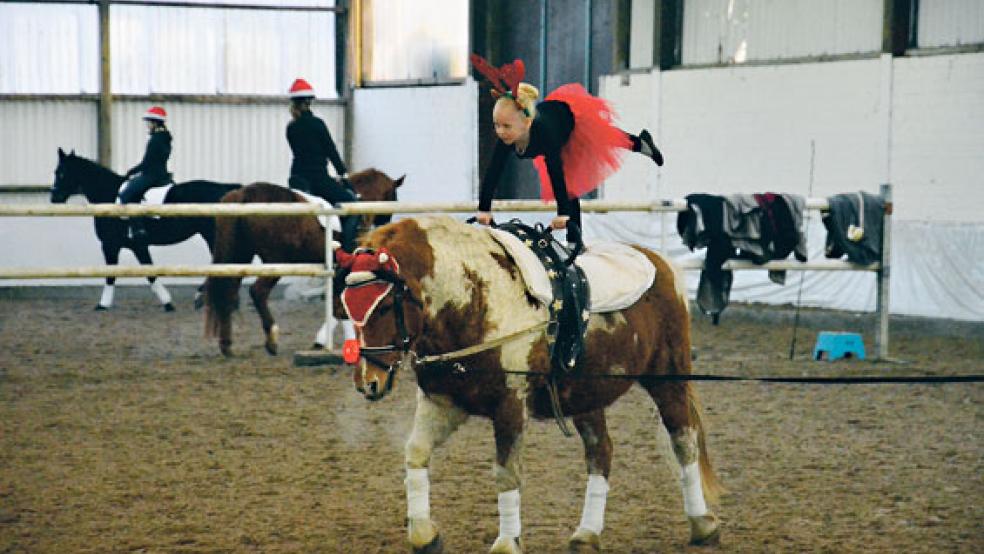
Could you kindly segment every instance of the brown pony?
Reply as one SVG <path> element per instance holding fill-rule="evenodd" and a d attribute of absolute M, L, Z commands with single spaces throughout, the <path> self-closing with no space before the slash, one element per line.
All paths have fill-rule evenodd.
<path fill-rule="evenodd" d="M 548 344 L 542 328 L 549 310 L 527 293 L 522 277 L 512 257 L 482 228 L 469 226 L 447 217 L 406 219 L 374 230 L 362 244 L 373 250 L 360 256 L 375 256 L 397 270 L 379 269 L 360 273 L 379 294 L 358 330 L 363 356 L 354 370 L 355 387 L 370 400 L 380 400 L 392 389 L 398 369 L 415 371 L 418 389 L 414 426 L 405 447 L 409 540 L 414 552 L 441 552 L 440 534 L 430 517 L 428 467 L 434 449 L 471 415 L 492 419 L 496 448 L 493 471 L 498 491 L 500 533 L 490 551 L 498 553 L 521 552 L 520 497 L 523 432 L 528 419 L 553 417 L 545 373 L 550 371 Z M 656 403 L 681 469 L 684 510 L 690 521 L 692 544 L 716 543 L 719 536 L 718 518 L 705 505 L 705 499 L 714 500 L 721 489 L 708 459 L 697 394 L 689 382 L 645 379 L 649 376 L 689 374 L 691 370 L 689 317 L 682 275 L 670 262 L 654 252 L 638 248 L 656 267 L 656 280 L 634 305 L 617 312 L 590 315 L 584 354 L 575 372 L 559 377 L 557 388 L 562 413 L 571 416 L 584 445 L 588 477 L 582 520 L 568 542 L 572 551 L 598 551 L 612 459 L 612 447 L 604 410 L 638 382 Z M 346 289 L 344 299 L 351 309 L 358 290 L 354 287 Z M 433 358 L 450 352 L 456 363 Z M 462 349 L 492 344 L 480 351 Z"/>
<path fill-rule="evenodd" d="M 213 263 L 250 263 L 255 255 L 266 263 L 325 263 L 325 231 L 315 216 L 242 216 L 216 218 L 215 241 L 213 249 Z M 239 288 L 242 278 L 210 277 L 206 282 L 206 337 L 217 336 L 222 354 L 231 355 L 231 315 L 238 307 Z M 395 181 L 379 170 L 369 169 L 349 176 L 349 180 L 362 201 L 396 201 L 396 190 L 403 182 L 405 175 Z M 254 305 L 260 316 L 265 336 L 265 348 L 271 354 L 277 354 L 279 329 L 268 306 L 268 298 L 280 277 L 258 277 L 249 290 Z M 220 201 L 224 203 L 267 203 L 306 202 L 304 198 L 287 188 L 267 183 L 254 183 L 225 195 Z M 375 225 L 387 224 L 391 216 L 364 216 L 360 229 L 363 233 Z M 345 314 L 337 310 L 336 317 L 343 318 Z"/>

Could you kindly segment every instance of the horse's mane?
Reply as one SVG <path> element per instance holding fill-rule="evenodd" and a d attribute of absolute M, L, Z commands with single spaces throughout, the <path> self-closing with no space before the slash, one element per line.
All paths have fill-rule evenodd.
<path fill-rule="evenodd" d="M 124 177 L 103 166 L 97 162 L 73 153 L 68 155 L 65 159 L 73 163 L 83 173 L 85 178 L 102 180 L 115 182 L 114 184 L 122 181 Z"/>

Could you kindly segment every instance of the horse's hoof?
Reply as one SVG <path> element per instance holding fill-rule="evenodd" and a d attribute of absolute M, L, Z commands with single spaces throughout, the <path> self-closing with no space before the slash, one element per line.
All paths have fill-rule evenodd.
<path fill-rule="evenodd" d="M 599 534 L 583 529 L 579 528 L 571 537 L 568 544 L 568 552 L 571 554 L 584 554 L 597 553 L 601 552 L 600 539 Z"/>
<path fill-rule="evenodd" d="M 715 545 L 720 543 L 720 536 L 721 532 L 718 518 L 712 514 L 709 513 L 703 516 L 693 517 L 689 518 L 691 525 L 691 545 Z"/>
<path fill-rule="evenodd" d="M 438 534 L 427 544 L 421 547 L 411 547 L 412 554 L 442 554 L 444 551 L 443 546 L 443 542 L 440 535 Z"/>
<path fill-rule="evenodd" d="M 109 309 L 109 307 L 101 305 L 102 304 L 97 304 L 97 305 L 94 309 L 94 311 L 108 311 Z"/>
<path fill-rule="evenodd" d="M 313 342 L 312 349 L 315 350 L 322 350 L 325 348 L 323 344 L 316 342 L 314 344 Z"/>
<path fill-rule="evenodd" d="M 278 352 L 278 345 L 275 343 L 268 342 L 265 343 L 265 350 L 271 355 L 275 356 Z"/>
<path fill-rule="evenodd" d="M 231 344 L 228 344 L 220 343 L 219 347 L 222 354 L 227 358 L 232 357 L 232 353 Z"/>
<path fill-rule="evenodd" d="M 490 554 L 522 554 L 523 551 L 519 540 L 514 538 L 499 536 L 493 544 L 490 550 Z"/>
<path fill-rule="evenodd" d="M 164 305 L 163 308 L 165 312 L 172 312 L 176 311 L 176 310 L 175 306 L 171 303 L 169 302 Z"/>
<path fill-rule="evenodd" d="M 277 355 L 279 338 L 279 327 L 277 324 L 273 324 L 267 334 L 267 338 L 265 344 L 265 348 L 270 355 Z"/>
<path fill-rule="evenodd" d="M 197 293 L 194 299 L 193 307 L 196 311 L 201 309 L 204 307 L 205 301 L 204 295 Z"/>

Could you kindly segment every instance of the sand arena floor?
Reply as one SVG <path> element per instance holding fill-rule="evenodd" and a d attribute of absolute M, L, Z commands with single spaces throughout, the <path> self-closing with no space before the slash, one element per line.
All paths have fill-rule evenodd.
<path fill-rule="evenodd" d="M 236 317 L 236 358 L 222 359 L 215 345 L 202 339 L 202 314 L 192 311 L 188 291 L 176 293 L 177 313 L 162 313 L 145 288 L 118 295 L 118 306 L 105 314 L 91 311 L 99 292 L 83 296 L 0 294 L 0 552 L 405 552 L 402 448 L 412 420 L 414 383 L 403 374 L 392 397 L 373 405 L 355 392 L 347 371 L 292 367 L 292 351 L 308 348 L 322 311 L 320 303 L 277 301 L 273 306 L 283 328 L 280 357 L 263 352 L 258 321 L 250 307 Z M 984 384 L 824 386 L 705 383 L 697 385 L 705 407 L 711 458 L 729 491 L 717 508 L 725 530 L 721 546 L 704 549 L 687 548 L 688 530 L 677 481 L 665 462 L 650 398 L 636 388 L 609 411 L 615 453 L 603 546 L 607 552 L 984 552 Z M 786 360 L 791 332 L 788 320 L 769 316 L 765 309 L 728 312 L 719 328 L 695 316 L 696 371 L 791 375 L 864 374 L 874 372 L 949 374 L 982 372 L 984 339 L 927 337 L 911 326 L 893 335 L 893 355 L 911 361 L 910 365 L 809 361 L 818 323 L 801 328 L 796 361 Z M 490 469 L 494 448 L 489 421 L 472 419 L 436 452 L 432 468 L 432 511 L 449 552 L 485 552 L 497 533 L 496 497 Z M 566 439 L 550 421 L 534 425 L 528 434 L 523 512 L 524 540 L 530 553 L 563 552 L 579 517 L 585 478 L 579 438 Z M 847 317 L 841 330 L 862 324 Z"/>

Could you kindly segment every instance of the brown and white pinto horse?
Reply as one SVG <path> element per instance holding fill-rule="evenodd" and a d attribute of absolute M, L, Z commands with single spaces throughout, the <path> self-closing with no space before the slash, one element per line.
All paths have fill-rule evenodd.
<path fill-rule="evenodd" d="M 486 230 L 443 217 L 407 219 L 377 229 L 362 243 L 398 263 L 397 277 L 382 270 L 372 273 L 396 284 L 365 318 L 357 333 L 361 346 L 369 351 L 353 370 L 356 388 L 371 400 L 379 400 L 392 389 L 398 369 L 415 371 L 419 387 L 413 429 L 405 447 L 409 540 L 414 552 L 438 552 L 442 547 L 437 527 L 430 518 L 428 467 L 434 448 L 444 442 L 470 415 L 492 419 L 496 448 L 493 471 L 497 486 L 500 532 L 490 551 L 498 553 L 520 553 L 520 498 L 523 431 L 528 419 L 553 417 L 545 377 L 511 372 L 549 372 L 548 347 L 543 331 L 521 334 L 548 320 L 548 310 L 529 295 L 514 261 Z M 647 380 L 645 376 L 691 373 L 689 318 L 682 274 L 658 254 L 639 248 L 657 268 L 655 281 L 636 303 L 623 311 L 590 315 L 584 356 L 574 374 L 559 378 L 557 388 L 563 413 L 570 416 L 583 441 L 588 474 L 583 516 L 568 545 L 576 552 L 599 550 L 613 446 L 606 425 L 605 410 L 637 381 L 655 401 L 681 468 L 684 510 L 690 521 L 692 544 L 715 543 L 719 536 L 718 520 L 704 502 L 716 498 L 721 489 L 708 459 L 696 390 L 686 381 Z M 456 351 L 514 335 L 513 340 L 457 360 L 462 367 L 421 364 L 413 360 Z M 621 378 L 597 377 L 608 373 Z"/>
<path fill-rule="evenodd" d="M 249 263 L 256 256 L 266 263 L 325 263 L 325 231 L 315 216 L 241 216 L 216 218 L 213 263 Z M 238 306 L 241 277 L 212 277 L 206 280 L 206 336 L 218 338 L 221 353 L 231 355 L 232 333 L 231 316 Z M 348 176 L 353 188 L 362 201 L 393 201 L 397 199 L 396 190 L 403 182 L 405 175 L 395 180 L 377 169 L 369 169 Z M 251 298 L 260 317 L 265 336 L 265 348 L 271 354 L 277 354 L 279 329 L 268 304 L 268 298 L 280 277 L 259 277 L 249 289 Z M 222 203 L 261 203 L 306 202 L 304 198 L 288 188 L 267 183 L 254 183 L 221 197 Z M 368 231 L 374 225 L 383 225 L 391 219 L 389 215 L 363 216 L 360 232 Z M 315 341 L 318 345 L 322 335 L 331 331 L 323 327 Z M 344 313 L 337 311 L 335 316 L 344 318 Z"/>

